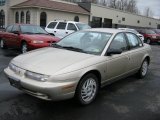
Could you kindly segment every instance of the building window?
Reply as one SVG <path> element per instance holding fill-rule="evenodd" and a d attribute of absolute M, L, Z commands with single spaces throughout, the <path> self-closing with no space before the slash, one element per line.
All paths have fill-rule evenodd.
<path fill-rule="evenodd" d="M 122 18 L 122 21 L 125 21 L 125 18 Z"/>
<path fill-rule="evenodd" d="M 79 22 L 79 17 L 77 16 L 75 16 L 74 20 L 75 22 Z"/>
<path fill-rule="evenodd" d="M 26 24 L 30 24 L 30 11 L 27 11 L 26 14 Z"/>
<path fill-rule="evenodd" d="M 5 14 L 3 10 L 1 10 L 0 13 L 0 27 L 1 29 L 5 28 Z"/>
<path fill-rule="evenodd" d="M 102 27 L 102 18 L 100 17 L 92 17 L 92 20 L 91 27 L 96 28 Z"/>
<path fill-rule="evenodd" d="M 19 23 L 19 12 L 16 12 L 15 17 L 15 23 Z"/>
<path fill-rule="evenodd" d="M 0 6 L 6 5 L 5 4 L 5 0 L 0 0 Z"/>
<path fill-rule="evenodd" d="M 22 10 L 21 15 L 21 23 L 24 23 L 24 12 Z"/>
<path fill-rule="evenodd" d="M 42 12 L 40 15 L 40 25 L 42 28 L 46 27 L 47 20 L 47 16 L 46 12 Z"/>
<path fill-rule="evenodd" d="M 140 23 L 140 20 L 138 20 L 137 23 Z"/>
<path fill-rule="evenodd" d="M 151 25 L 151 22 L 149 22 L 149 25 Z"/>

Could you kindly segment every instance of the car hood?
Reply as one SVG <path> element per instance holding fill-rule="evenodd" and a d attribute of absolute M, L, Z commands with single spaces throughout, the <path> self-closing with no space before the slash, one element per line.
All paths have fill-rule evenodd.
<path fill-rule="evenodd" d="M 30 34 L 26 34 L 22 36 L 25 38 L 27 38 L 31 40 L 37 40 L 50 41 L 58 41 L 61 40 L 57 37 L 51 36 L 52 35 L 38 34 L 34 34 L 28 35 Z"/>
<path fill-rule="evenodd" d="M 21 67 L 23 69 L 38 73 L 43 74 L 49 75 L 53 75 L 58 72 L 66 68 L 70 68 L 68 67 L 73 66 L 76 64 L 76 65 L 81 62 L 86 61 L 86 60 L 97 56 L 94 55 L 77 52 L 62 49 L 47 47 L 49 48 L 44 48 L 35 50 L 19 56 L 13 59 L 12 62 L 14 64 L 17 66 Z M 83 65 L 81 65 L 76 68 L 72 69 L 66 69 L 68 70 L 64 72 L 69 72 L 73 71 L 77 69 L 81 69 L 87 66 Z"/>

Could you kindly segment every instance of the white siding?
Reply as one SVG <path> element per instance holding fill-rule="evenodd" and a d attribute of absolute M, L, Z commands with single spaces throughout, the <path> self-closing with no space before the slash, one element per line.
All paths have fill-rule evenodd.
<path fill-rule="evenodd" d="M 92 21 L 92 16 L 101 17 L 102 19 L 102 23 L 105 17 L 106 18 L 112 19 L 113 24 L 119 24 L 132 26 L 143 27 L 148 27 L 157 28 L 157 25 L 160 24 L 160 21 L 155 19 L 142 16 L 138 15 L 125 12 L 117 10 L 111 8 L 107 8 L 102 6 L 97 6 L 99 5 L 92 4 L 91 7 L 91 14 L 90 21 Z M 125 18 L 125 21 L 122 21 L 122 18 Z M 140 22 L 141 23 L 137 23 L 138 19 Z M 148 24 L 151 22 L 151 25 Z M 120 23 L 118 22 L 121 21 Z"/>

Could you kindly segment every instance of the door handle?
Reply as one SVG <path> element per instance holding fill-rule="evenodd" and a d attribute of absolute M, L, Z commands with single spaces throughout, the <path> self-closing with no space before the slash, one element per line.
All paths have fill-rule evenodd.
<path fill-rule="evenodd" d="M 56 31 L 53 32 L 56 33 Z"/>
<path fill-rule="evenodd" d="M 68 34 L 68 32 L 65 33 Z"/>

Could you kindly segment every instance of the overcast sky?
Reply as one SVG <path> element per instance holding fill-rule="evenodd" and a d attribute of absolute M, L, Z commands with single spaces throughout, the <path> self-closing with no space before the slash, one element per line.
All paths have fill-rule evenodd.
<path fill-rule="evenodd" d="M 140 9 L 141 13 L 143 13 L 145 8 L 148 7 L 152 10 L 154 16 L 158 18 L 159 17 L 160 19 L 160 0 L 137 0 L 139 11 Z"/>

